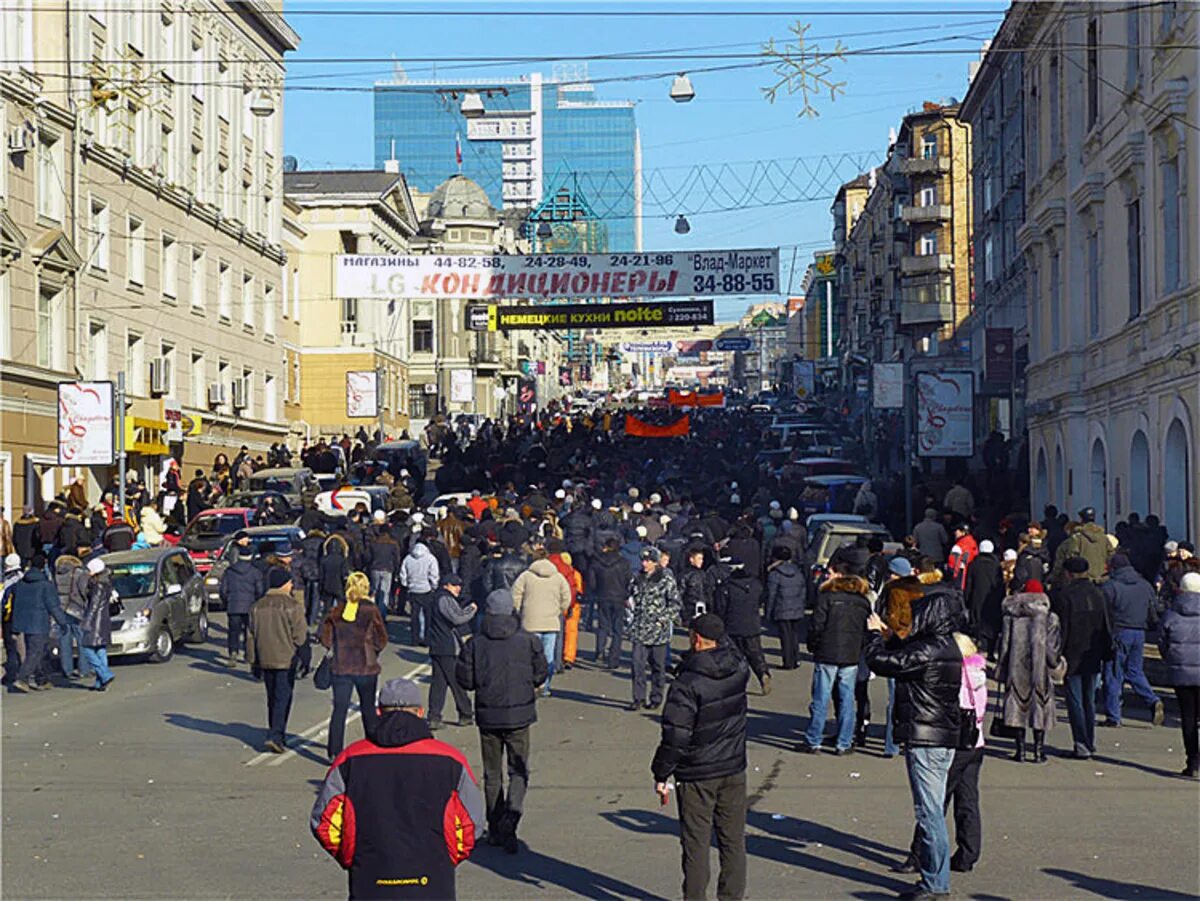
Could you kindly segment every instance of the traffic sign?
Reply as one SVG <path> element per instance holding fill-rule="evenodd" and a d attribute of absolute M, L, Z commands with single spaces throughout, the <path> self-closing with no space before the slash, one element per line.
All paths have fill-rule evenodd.
<path fill-rule="evenodd" d="M 751 348 L 753 343 L 751 339 L 746 337 L 728 337 L 726 338 L 719 338 L 715 343 L 716 350 L 724 352 L 729 351 L 745 351 Z"/>

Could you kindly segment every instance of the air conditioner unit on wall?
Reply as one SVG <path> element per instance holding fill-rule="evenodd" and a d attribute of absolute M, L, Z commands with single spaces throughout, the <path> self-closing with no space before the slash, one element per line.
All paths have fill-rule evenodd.
<path fill-rule="evenodd" d="M 247 386 L 245 378 L 234 380 L 232 387 L 232 405 L 235 410 L 241 410 L 247 408 Z"/>
<path fill-rule="evenodd" d="M 8 134 L 7 145 L 8 151 L 14 154 L 27 152 L 33 149 L 34 141 L 33 134 L 26 128 L 22 125 L 15 128 Z"/>
<path fill-rule="evenodd" d="M 222 406 L 227 403 L 227 386 L 223 383 L 211 383 L 208 389 L 208 400 L 210 407 Z"/>

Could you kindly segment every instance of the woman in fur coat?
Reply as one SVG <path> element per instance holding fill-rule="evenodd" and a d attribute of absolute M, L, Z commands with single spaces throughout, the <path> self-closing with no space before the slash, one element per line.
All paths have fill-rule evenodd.
<path fill-rule="evenodd" d="M 1024 584 L 1024 590 L 1005 599 L 1002 606 L 1003 617 L 996 673 L 997 682 L 1002 686 L 1002 721 L 1007 730 L 1015 732 L 1016 747 L 1012 759 L 1019 762 L 1025 753 L 1025 729 L 1033 729 L 1033 747 L 1028 759 L 1032 762 L 1045 762 L 1044 734 L 1052 728 L 1055 720 L 1055 700 L 1051 674 L 1061 663 L 1061 635 L 1059 618 L 1050 611 L 1050 601 L 1039 581 L 1031 579 Z"/>

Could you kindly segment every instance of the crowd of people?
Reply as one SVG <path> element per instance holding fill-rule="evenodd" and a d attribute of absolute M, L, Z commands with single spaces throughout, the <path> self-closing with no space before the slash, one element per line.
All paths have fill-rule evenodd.
<path fill-rule="evenodd" d="M 945 894 L 951 870 L 970 871 L 982 853 L 979 780 L 986 737 L 1012 742 L 1013 761 L 1046 762 L 1061 683 L 1071 729 L 1071 758 L 1094 755 L 1097 702 L 1109 728 L 1123 724 L 1127 685 L 1159 726 L 1165 704 L 1147 680 L 1142 659 L 1147 635 L 1157 633 L 1165 683 L 1175 686 L 1187 756 L 1185 776 L 1198 775 L 1197 723 L 1200 701 L 1200 563 L 1188 542 L 1171 540 L 1154 517 L 1128 517 L 1109 536 L 1086 507 L 1071 521 L 1050 506 L 1038 522 L 1022 511 L 1004 511 L 966 476 L 935 494 L 933 477 L 916 480 L 923 518 L 894 545 L 867 535 L 835 551 L 817 585 L 805 561 L 809 536 L 798 512 L 801 490 L 754 460 L 765 441 L 760 423 L 746 410 L 695 412 L 687 436 L 655 440 L 624 435 L 610 414 L 556 412 L 437 432 L 437 489 L 464 496 L 437 518 L 420 508 L 426 485 L 371 461 L 371 438 L 319 443 L 301 453 L 304 464 L 387 486 L 387 503 L 331 515 L 304 498 L 299 546 L 251 558 L 249 535 L 239 535 L 219 590 L 229 612 L 228 665 L 247 664 L 264 681 L 268 706 L 267 750 L 283 753 L 295 680 L 312 671 L 315 685 L 333 690 L 327 750 L 332 767 L 313 813 L 313 831 L 356 880 L 406 880 L 405 861 L 433 851 L 396 838 L 390 861 L 347 859 L 344 806 L 365 788 L 351 785 L 365 755 L 382 771 L 395 758 L 379 749 L 426 742 L 403 765 L 442 774 L 428 786 L 437 814 L 471 826 L 448 835 L 446 861 L 464 860 L 476 825 L 495 843 L 516 854 L 538 704 L 579 660 L 579 632 L 595 630 L 593 664 L 615 671 L 629 648 L 629 711 L 661 711 L 663 737 L 651 769 L 660 798 L 676 792 L 684 854 L 684 897 L 702 897 L 708 883 L 707 847 L 714 827 L 721 852 L 720 898 L 745 892 L 745 721 L 751 675 L 761 696 L 773 690 L 762 635 L 776 634 L 783 671 L 798 668 L 804 644 L 813 662 L 808 720 L 795 749 L 843 756 L 878 740 L 885 757 L 904 756 L 917 816 L 911 856 L 899 869 L 921 873 L 913 898 Z M 99 533 L 40 527 L 23 535 L 5 585 L 5 637 L 24 635 L 26 661 L 54 619 L 67 647 L 94 647 L 106 580 L 99 558 L 54 590 L 47 568 L 69 551 L 115 550 L 110 522 Z M 478 728 L 484 767 L 482 803 L 471 801 L 455 756 L 430 735 L 441 728 L 448 693 L 460 726 Z M 381 655 L 392 640 L 427 649 L 432 677 L 425 699 L 413 683 L 379 685 Z M 897 500 L 868 483 L 855 500 L 856 509 L 885 519 Z M 244 459 L 221 469 L 233 483 L 206 477 L 209 490 L 230 491 L 255 467 Z M 345 717 L 357 694 L 366 741 L 345 746 Z M 888 701 L 873 730 L 869 683 L 886 679 Z M 673 663 L 672 637 L 680 626 L 688 631 L 688 650 Z M 951 855 L 945 813 L 953 805 L 957 849 Z M 987 725 L 989 667 L 999 694 Z M 35 684 L 23 663 L 13 675 L 18 689 Z M 453 870 L 439 866 L 435 883 L 443 895 Z M 824 733 L 831 704 L 837 726 L 828 740 Z M 181 504 L 193 516 L 192 485 Z M 326 649 L 314 668 L 313 645 Z"/>

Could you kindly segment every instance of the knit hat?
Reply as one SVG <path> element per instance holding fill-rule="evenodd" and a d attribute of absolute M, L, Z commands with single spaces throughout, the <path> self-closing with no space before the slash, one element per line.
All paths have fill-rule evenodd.
<path fill-rule="evenodd" d="M 21 568 L 21 559 L 19 555 L 15 553 L 9 553 L 4 559 L 4 570 L 7 572 L 18 570 Z"/>
<path fill-rule="evenodd" d="M 893 556 L 888 565 L 889 572 L 902 578 L 911 576 L 913 572 L 912 564 L 907 558 L 900 556 Z"/>
<path fill-rule="evenodd" d="M 601 510 L 603 506 L 602 501 L 598 498 L 591 500 L 591 505 L 593 509 L 597 510 Z"/>
<path fill-rule="evenodd" d="M 1110 570 L 1115 570 L 1124 567 L 1128 567 L 1131 565 L 1129 557 L 1123 553 L 1114 553 L 1110 559 L 1109 566 Z"/>
<path fill-rule="evenodd" d="M 712 613 L 706 613 L 694 618 L 689 625 L 689 629 L 706 640 L 718 641 L 725 635 L 725 626 L 720 617 Z"/>
<path fill-rule="evenodd" d="M 495 615 L 501 615 L 512 614 L 514 609 L 514 601 L 511 592 L 506 589 L 496 589 L 489 593 L 485 601 L 485 609 L 488 614 Z"/>
<path fill-rule="evenodd" d="M 993 553 L 995 549 L 994 543 L 992 541 L 984 539 L 979 545 L 979 553 Z"/>
<path fill-rule="evenodd" d="M 106 566 L 102 558 L 97 556 L 89 559 L 86 565 L 88 573 L 92 575 L 97 575 L 104 571 Z M 10 559 L 17 555 L 9 555 L 5 562 L 7 567 Z M 19 568 L 19 557 L 17 557 L 17 565 Z"/>
<path fill-rule="evenodd" d="M 1184 575 L 1181 580 L 1180 585 L 1182 591 L 1200 593 L 1200 572 L 1189 572 Z"/>
<path fill-rule="evenodd" d="M 1088 562 L 1085 558 L 1078 556 L 1073 556 L 1064 561 L 1063 566 L 1066 571 L 1073 574 L 1082 574 L 1087 572 L 1089 567 Z"/>
<path fill-rule="evenodd" d="M 439 584 L 442 587 L 457 586 L 464 586 L 464 581 L 458 574 L 452 573 L 448 573 L 440 577 Z"/>
<path fill-rule="evenodd" d="M 1026 581 L 1023 590 L 1026 593 L 1044 593 L 1044 588 L 1041 582 L 1036 579 L 1031 579 Z"/>
<path fill-rule="evenodd" d="M 641 552 L 640 559 L 644 561 L 648 560 L 657 563 L 661 561 L 661 555 L 658 549 L 653 547 L 646 547 Z"/>
<path fill-rule="evenodd" d="M 1164 543 L 1164 551 L 1168 554 L 1172 554 L 1177 552 L 1179 548 L 1179 542 L 1171 540 Z"/>
<path fill-rule="evenodd" d="M 373 520 L 377 523 L 382 523 L 386 522 L 387 516 L 384 510 L 376 510 L 373 515 Z"/>
<path fill-rule="evenodd" d="M 1007 549 L 1004 553 L 1003 557 L 1004 561 L 1016 561 L 1018 556 L 1017 551 L 1013 549 Z"/>
<path fill-rule="evenodd" d="M 398 708 L 414 708 L 421 707 L 423 703 L 421 688 L 414 682 L 408 679 L 400 678 L 394 678 L 385 682 L 379 693 L 378 700 L 379 707 Z"/>
<path fill-rule="evenodd" d="M 268 573 L 267 579 L 268 589 L 275 589 L 280 588 L 289 583 L 293 579 L 289 571 L 279 567 L 272 567 Z"/>

